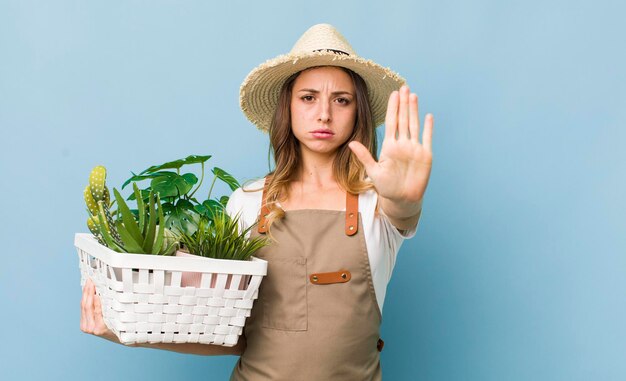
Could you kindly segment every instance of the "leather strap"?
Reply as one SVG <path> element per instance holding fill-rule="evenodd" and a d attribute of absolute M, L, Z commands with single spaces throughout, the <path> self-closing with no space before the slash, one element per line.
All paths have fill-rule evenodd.
<path fill-rule="evenodd" d="M 346 214 L 345 233 L 349 236 L 356 234 L 358 230 L 358 194 L 353 194 L 349 192 L 346 192 Z"/>
<path fill-rule="evenodd" d="M 358 230 L 358 194 L 354 194 L 346 191 L 345 233 L 346 235 L 351 236 L 355 235 Z M 261 235 L 267 233 L 266 218 L 270 211 L 267 206 L 266 193 L 267 186 L 270 180 L 270 176 L 266 176 L 265 183 L 263 188 L 261 213 L 258 226 L 258 231 Z"/>
<path fill-rule="evenodd" d="M 341 270 L 334 272 L 318 273 L 314 273 L 309 276 L 311 284 L 321 285 L 339 283 L 345 283 L 351 280 L 351 273 L 346 270 Z"/>

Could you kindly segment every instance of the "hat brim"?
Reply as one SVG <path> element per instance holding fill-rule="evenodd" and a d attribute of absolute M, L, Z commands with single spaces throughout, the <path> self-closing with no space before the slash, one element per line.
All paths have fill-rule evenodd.
<path fill-rule="evenodd" d="M 400 88 L 406 81 L 399 74 L 372 61 L 358 56 L 338 54 L 326 51 L 317 51 L 297 55 L 291 54 L 282 55 L 269 60 L 258 66 L 250 72 L 240 87 L 240 106 L 246 117 L 262 131 L 268 132 L 278 101 L 281 88 L 284 83 L 292 74 L 314 66 L 338 66 L 350 69 L 361 76 L 366 83 L 375 127 L 379 126 L 384 123 L 388 99 L 391 92 Z"/>

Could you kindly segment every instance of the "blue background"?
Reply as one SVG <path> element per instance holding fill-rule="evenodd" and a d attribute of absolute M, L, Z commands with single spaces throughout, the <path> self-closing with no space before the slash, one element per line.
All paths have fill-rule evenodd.
<path fill-rule="evenodd" d="M 334 2 L 80 1 L 0 1 L 0 121 L 1 241 L 4 248 L 0 274 L 2 379 L 191 379 L 226 380 L 237 358 L 232 356 L 211 358 L 116 345 L 79 331 L 81 289 L 73 233 L 87 231 L 82 193 L 92 166 L 106 165 L 109 185 L 119 187 L 132 171 L 192 154 L 212 154 L 211 164 L 223 167 L 243 181 L 266 173 L 268 139 L 246 120 L 238 106 L 238 87 L 248 72 L 264 60 L 286 52 L 309 26 L 322 22 L 332 23 L 347 37 L 357 52 L 399 72 L 419 96 L 421 120 L 427 111 L 435 115 L 433 171 L 417 236 L 404 243 L 385 301 L 383 325 L 383 369 L 386 380 L 626 380 L 626 257 L 625 151 L 626 95 L 623 2 L 613 1 L 494 1 Z"/>

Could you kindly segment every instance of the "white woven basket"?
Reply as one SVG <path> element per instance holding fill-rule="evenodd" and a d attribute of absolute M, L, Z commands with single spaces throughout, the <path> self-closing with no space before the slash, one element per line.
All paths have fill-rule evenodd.
<path fill-rule="evenodd" d="M 234 346 L 251 311 L 254 301 L 258 296 L 258 288 L 267 271 L 267 261 L 253 257 L 251 261 L 221 260 L 199 257 L 181 257 L 140 254 L 118 253 L 102 245 L 89 233 L 76 233 L 75 244 L 78 250 L 81 274 L 81 287 L 89 277 L 94 283 L 102 304 L 103 320 L 123 344 L 144 343 L 198 343 Z M 199 287 L 186 286 L 183 275 L 189 275 L 188 271 L 201 275 Z"/>

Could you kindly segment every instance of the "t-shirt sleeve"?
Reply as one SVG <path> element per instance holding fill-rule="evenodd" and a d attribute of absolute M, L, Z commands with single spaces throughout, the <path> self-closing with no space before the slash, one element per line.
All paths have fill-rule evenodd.
<path fill-rule="evenodd" d="M 226 208 L 226 213 L 233 219 L 237 214 L 241 214 L 243 210 L 242 196 L 243 192 L 242 188 L 237 188 L 230 196 L 227 203 Z"/>
<path fill-rule="evenodd" d="M 402 244 L 405 240 L 414 236 L 417 230 L 417 226 L 409 230 L 398 230 L 384 213 L 380 207 L 376 212 L 376 208 L 378 201 L 378 195 L 376 191 L 372 189 L 360 194 L 359 203 L 359 209 L 362 214 L 365 237 L 367 245 L 375 288 L 378 301 L 381 305 L 384 300 L 386 286 L 390 279 L 396 262 L 397 256 Z"/>
<path fill-rule="evenodd" d="M 256 222 L 260 208 L 262 192 L 258 191 L 253 192 L 249 191 L 244 192 L 243 188 L 238 188 L 230 196 L 225 209 L 227 214 L 232 218 L 238 216 L 241 230 L 245 230 Z M 250 231 L 245 235 L 249 237 Z"/>

